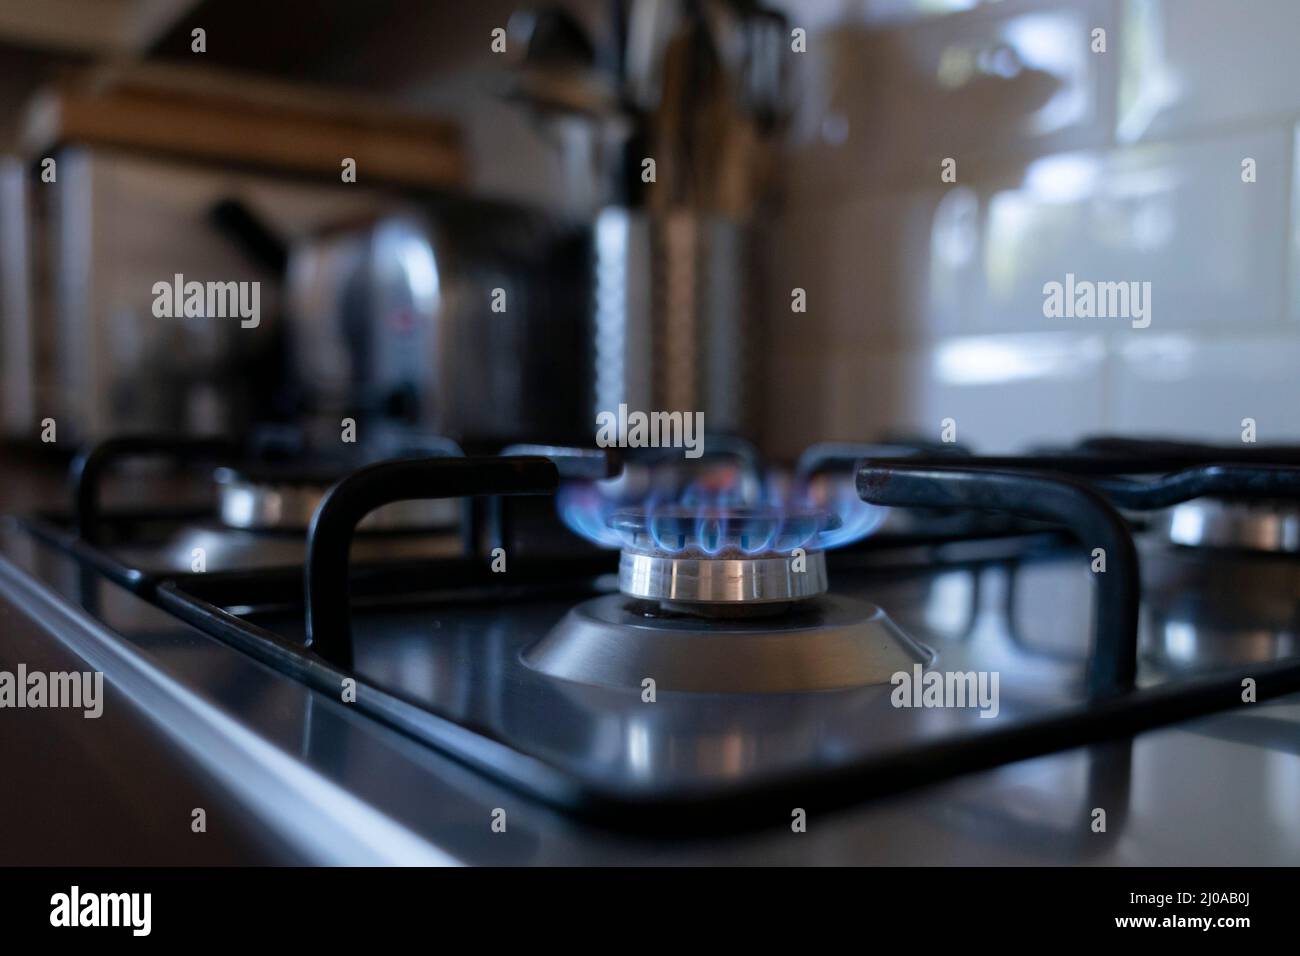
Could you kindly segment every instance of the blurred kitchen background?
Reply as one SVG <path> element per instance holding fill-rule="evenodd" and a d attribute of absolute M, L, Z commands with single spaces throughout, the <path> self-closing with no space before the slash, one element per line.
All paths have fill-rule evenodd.
<path fill-rule="evenodd" d="M 703 409 L 709 430 L 750 436 L 774 457 L 792 457 L 812 441 L 939 436 L 943 419 L 954 418 L 962 444 L 995 452 L 1104 432 L 1237 441 L 1243 417 L 1257 419 L 1260 441 L 1299 439 L 1300 212 L 1294 204 L 1300 5 L 1292 0 L 811 0 L 762 4 L 741 0 L 582 0 L 551 6 L 399 0 L 0 0 L 0 405 L 6 437 L 30 442 L 53 417 L 61 444 L 127 431 L 242 432 L 268 422 L 337 435 L 340 415 L 355 415 L 368 435 L 442 432 L 470 447 L 524 440 L 591 441 L 597 409 Z M 1044 318 L 1042 285 L 1070 274 L 1086 280 L 1151 282 L 1153 322 Z M 262 282 L 260 327 L 212 317 L 155 318 L 152 285 L 181 273 L 186 280 Z M 356 183 L 341 181 L 342 159 L 356 159 Z M 642 183 L 643 158 L 656 159 L 656 182 Z M 944 159 L 956 160 L 956 183 L 940 180 Z M 55 158 L 56 182 L 42 182 L 43 159 Z M 805 290 L 806 312 L 791 311 L 793 289 Z"/>

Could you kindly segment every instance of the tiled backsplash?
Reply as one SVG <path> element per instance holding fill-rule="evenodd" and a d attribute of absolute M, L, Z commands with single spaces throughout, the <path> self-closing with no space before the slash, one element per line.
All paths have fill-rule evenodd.
<path fill-rule="evenodd" d="M 768 442 L 777 453 L 791 453 L 812 439 L 866 439 L 892 428 L 937 438 L 943 418 L 956 420 L 959 440 L 990 452 L 1070 441 L 1088 433 L 1169 434 L 1228 442 L 1240 440 L 1242 418 L 1257 420 L 1259 441 L 1300 440 L 1300 217 L 1296 203 L 1296 124 L 1300 116 L 1300 71 L 1293 46 L 1300 33 L 1300 4 L 1292 0 L 1087 0 L 1083 1 L 865 0 L 821 8 L 809 27 L 809 50 L 801 64 L 803 98 L 787 165 L 787 191 L 773 240 L 772 301 L 788 302 L 791 287 L 807 289 L 808 312 L 775 315 L 771 377 L 788 397 L 770 415 Z M 1048 318 L 1044 311 L 1044 284 L 1068 277 L 1095 282 L 1150 282 L 1150 326 L 1136 329 L 1128 318 Z M 956 160 L 956 183 L 941 180 L 943 159 Z M 1105 30 L 1105 51 L 1094 51 L 1098 28 Z M 786 8 L 799 26 L 801 3 Z"/>

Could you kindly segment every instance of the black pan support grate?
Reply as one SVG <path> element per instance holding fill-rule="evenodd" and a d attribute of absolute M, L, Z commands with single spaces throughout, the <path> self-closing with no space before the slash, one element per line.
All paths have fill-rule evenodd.
<path fill-rule="evenodd" d="M 358 707 L 468 764 L 560 807 L 633 827 L 703 820 L 706 826 L 749 820 L 743 808 L 797 796 L 802 805 L 833 809 L 874 795 L 1074 747 L 1092 745 L 1240 705 L 1241 674 L 1235 672 L 1141 690 L 1133 689 L 1140 582 L 1134 543 L 1119 509 L 1157 509 L 1202 495 L 1300 500 L 1300 450 L 1287 449 L 1271 460 L 1263 449 L 1240 453 L 1196 446 L 1096 440 L 1062 454 L 994 457 L 954 454 L 881 453 L 880 446 L 825 446 L 801 471 L 853 467 L 860 497 L 878 505 L 1003 512 L 1061 525 L 1086 548 L 1106 548 L 1108 571 L 1098 576 L 1096 625 L 1087 667 L 1089 699 L 1047 718 L 922 743 L 902 753 L 871 756 L 793 779 L 777 779 L 651 805 L 635 796 L 591 788 L 547 764 L 468 731 L 377 687 L 359 696 Z M 186 619 L 295 678 L 336 688 L 338 676 L 351 674 L 352 642 L 349 620 L 349 545 L 357 523 L 373 509 L 405 499 L 553 494 L 562 478 L 589 480 L 617 473 L 616 459 L 587 451 L 530 447 L 531 454 L 496 457 L 407 459 L 381 462 L 355 471 L 334 486 L 318 508 L 309 530 L 304 582 L 308 643 L 297 647 L 184 592 L 184 581 L 150 581 L 153 598 Z M 108 464 L 126 455 L 159 454 L 186 460 L 217 460 L 232 453 L 229 444 L 216 440 L 117 439 L 79 458 L 73 469 L 81 544 L 93 551 L 98 514 L 98 480 Z M 1286 660 L 1250 668 L 1260 700 L 1300 691 L 1300 661 Z"/>
<path fill-rule="evenodd" d="M 1279 449 L 1271 461 L 1268 449 L 1226 449 L 1171 443 L 1152 443 L 1118 439 L 1095 439 L 1068 453 L 1035 456 L 915 455 L 885 458 L 863 457 L 856 465 L 857 489 L 863 500 L 879 505 L 1002 512 L 1061 525 L 1089 552 L 1104 550 L 1106 572 L 1096 574 L 1094 634 L 1088 670 L 1088 688 L 1095 698 L 1131 690 L 1136 668 L 1140 571 L 1134 542 L 1119 509 L 1138 511 L 1161 509 L 1204 495 L 1247 500 L 1300 500 L 1300 449 Z M 853 449 L 838 448 L 836 460 L 844 460 Z"/>

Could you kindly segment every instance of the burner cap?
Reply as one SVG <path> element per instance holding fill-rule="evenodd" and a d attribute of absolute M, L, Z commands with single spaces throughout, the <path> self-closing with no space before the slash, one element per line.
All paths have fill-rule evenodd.
<path fill-rule="evenodd" d="M 620 557 L 619 588 L 626 595 L 644 600 L 657 602 L 671 609 L 688 610 L 708 616 L 724 616 L 748 609 L 778 614 L 791 602 L 806 600 L 828 590 L 824 552 L 814 551 L 795 556 L 733 557 L 706 557 L 645 554 L 624 549 Z"/>

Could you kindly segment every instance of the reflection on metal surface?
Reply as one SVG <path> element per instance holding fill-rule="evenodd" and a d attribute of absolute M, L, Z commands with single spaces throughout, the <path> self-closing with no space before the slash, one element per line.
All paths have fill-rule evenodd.
<path fill-rule="evenodd" d="M 1164 528 L 1156 527 L 1147 553 L 1160 555 L 1161 561 L 1147 560 L 1142 655 L 1149 666 L 1168 672 L 1207 673 L 1228 666 L 1271 661 L 1300 654 L 1300 572 L 1288 552 L 1277 552 L 1171 547 L 1161 545 Z M 1199 499 L 1195 504 L 1212 504 L 1208 499 Z"/>
<path fill-rule="evenodd" d="M 940 822 L 971 839 L 1019 852 L 1033 859 L 1092 859 L 1109 851 L 1121 840 L 1128 825 L 1132 792 L 1132 742 L 1126 740 L 1051 757 L 1056 766 L 1047 772 L 1043 764 L 1002 768 L 985 778 L 985 783 L 995 783 L 996 787 L 981 787 L 981 793 L 973 799 L 959 799 Z M 1065 788 L 1076 796 L 1063 807 L 1060 795 L 1063 779 L 1082 761 L 1084 777 L 1080 785 Z M 1094 809 L 1105 808 L 1105 830 L 1093 831 Z"/>
<path fill-rule="evenodd" d="M 207 570 L 214 571 L 241 568 L 265 568 L 298 565 L 305 559 L 306 543 L 304 535 L 289 533 L 270 534 L 216 526 L 189 525 L 178 529 L 165 540 L 120 548 L 119 552 L 123 559 L 160 573 L 183 574 L 191 572 L 195 548 L 203 549 Z M 451 556 L 461 553 L 462 544 L 457 532 L 434 532 L 414 534 L 398 533 L 356 535 L 351 553 L 356 561 L 388 561 Z"/>
<path fill-rule="evenodd" d="M 928 593 L 924 594 L 925 618 L 927 626 L 946 636 L 959 637 L 967 635 L 976 623 L 979 600 L 979 576 L 975 572 L 960 570 L 938 574 L 931 583 Z"/>
<path fill-rule="evenodd" d="M 220 493 L 220 518 L 230 528 L 257 530 L 306 530 L 316 509 L 329 487 L 330 482 L 284 481 L 260 480 L 247 477 L 232 469 L 220 468 L 215 475 Z M 460 505 L 457 499 L 432 499 L 434 500 L 396 502 L 374 511 L 359 523 L 358 531 L 387 531 L 451 526 L 458 520 Z"/>
<path fill-rule="evenodd" d="M 1253 661 L 1265 662 L 1300 654 L 1300 643 L 1294 633 L 1281 633 L 1264 629 L 1248 630 L 1234 630 L 1228 633 L 1197 626 L 1186 620 L 1167 619 L 1154 621 L 1148 646 L 1152 654 L 1167 663 L 1208 669 Z"/>

